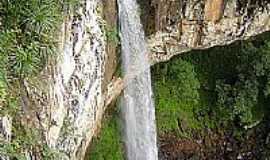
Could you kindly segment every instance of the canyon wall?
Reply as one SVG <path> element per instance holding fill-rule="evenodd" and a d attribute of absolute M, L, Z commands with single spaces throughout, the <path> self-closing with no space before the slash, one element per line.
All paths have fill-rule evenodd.
<path fill-rule="evenodd" d="M 245 40 L 251 37 L 270 30 L 270 2 L 263 0 L 251 1 L 253 0 L 232 0 L 228 1 L 224 0 L 188 0 L 190 1 L 182 0 L 154 0 L 145 2 L 152 11 L 155 12 L 154 16 L 148 18 L 151 22 L 152 26 L 145 24 L 150 33 L 148 44 L 151 51 L 150 55 L 153 64 L 162 61 L 166 61 L 175 55 L 194 49 L 204 49 L 220 45 L 227 45 L 238 40 Z M 145 23 L 149 23 L 146 20 Z"/>
<path fill-rule="evenodd" d="M 92 138 L 97 132 L 100 127 L 103 114 L 106 108 L 120 93 L 123 88 L 122 80 L 113 76 L 115 72 L 120 57 L 117 53 L 117 35 L 115 40 L 110 41 L 110 33 L 117 29 L 117 6 L 115 0 L 81 0 L 78 8 L 66 18 L 61 30 L 58 58 L 51 61 L 41 74 L 34 79 L 24 81 L 25 93 L 21 98 L 22 100 L 21 107 L 27 108 L 22 114 L 21 119 L 24 125 L 40 130 L 42 134 L 42 142 L 62 154 L 60 159 L 75 160 L 83 159 L 87 148 Z M 270 2 L 263 0 L 254 1 L 250 0 L 198 0 L 141 0 L 141 17 L 147 36 L 152 64 L 168 60 L 175 55 L 195 49 L 204 49 L 219 45 L 226 45 L 238 40 L 244 40 L 270 30 Z M 0 119 L 0 129 L 1 137 L 9 142 L 12 134 L 11 131 L 12 117 L 5 116 Z M 31 151 L 27 151 L 26 156 L 30 159 L 41 159 L 41 155 L 36 148 Z"/>

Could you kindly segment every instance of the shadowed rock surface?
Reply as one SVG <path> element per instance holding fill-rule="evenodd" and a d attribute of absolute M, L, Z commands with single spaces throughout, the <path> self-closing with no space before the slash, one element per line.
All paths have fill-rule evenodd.
<path fill-rule="evenodd" d="M 115 48 L 118 45 L 112 44 L 110 46 L 106 43 L 105 24 L 116 25 L 116 2 L 113 0 L 102 1 L 96 0 L 80 0 L 80 6 L 76 10 L 76 14 L 71 14 L 66 18 L 61 30 L 61 43 L 59 46 L 58 59 L 52 60 L 50 65 L 36 78 L 35 82 L 24 80 L 25 90 L 27 96 L 22 96 L 22 102 L 21 107 L 27 108 L 22 116 L 23 124 L 41 130 L 43 141 L 50 147 L 64 154 L 63 159 L 74 160 L 83 159 L 86 149 L 90 142 L 93 136 L 99 128 L 105 108 L 120 94 L 123 87 L 122 79 L 112 78 L 116 68 L 117 58 Z M 187 0 L 140 0 L 141 7 L 142 19 L 148 40 L 149 54 L 153 64 L 168 60 L 175 55 L 195 49 L 204 49 L 219 45 L 226 45 L 238 40 L 244 40 L 270 30 L 270 2 L 263 0 L 254 1 L 250 0 Z M 0 140 L 9 141 L 12 135 L 11 131 L 12 117 L 3 116 L 0 120 Z M 29 159 L 38 159 L 38 154 L 33 151 L 28 152 L 32 154 L 26 154 Z M 105 8 L 102 5 L 106 3 Z"/>
<path fill-rule="evenodd" d="M 154 21 L 150 19 L 153 15 L 143 15 L 142 17 L 148 16 L 148 18 L 143 18 L 147 31 L 152 34 L 149 37 L 148 44 L 151 51 L 150 56 L 152 60 L 152 63 L 157 63 L 161 61 L 166 61 L 175 55 L 194 49 L 203 49 L 221 45 L 227 45 L 238 40 L 243 40 L 270 30 L 270 2 L 263 0 L 256 1 L 240 0 L 225 1 L 223 0 L 192 0 L 188 1 L 182 0 L 168 1 L 164 0 L 152 1 L 148 0 L 147 2 L 140 2 L 148 5 L 148 9 L 155 13 L 154 17 Z M 152 25 L 153 26 L 149 27 L 149 20 Z M 150 13 L 149 11 L 144 14 Z"/>

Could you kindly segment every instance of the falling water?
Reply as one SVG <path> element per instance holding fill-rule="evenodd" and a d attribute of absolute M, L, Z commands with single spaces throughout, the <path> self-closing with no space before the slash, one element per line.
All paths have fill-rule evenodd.
<path fill-rule="evenodd" d="M 139 9 L 136 0 L 119 0 L 119 7 L 120 33 L 122 48 L 123 72 L 125 77 L 124 82 L 125 87 L 122 100 L 122 110 L 125 130 L 124 132 L 127 160 L 157 160 L 156 132 L 154 102 L 153 104 L 150 71 L 150 66 L 147 55 L 147 48 L 144 34 L 141 23 L 140 24 Z"/>

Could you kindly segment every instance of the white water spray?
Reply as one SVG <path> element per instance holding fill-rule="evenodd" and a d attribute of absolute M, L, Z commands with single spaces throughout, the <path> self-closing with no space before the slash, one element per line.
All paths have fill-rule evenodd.
<path fill-rule="evenodd" d="M 153 95 L 151 86 L 150 67 L 148 60 L 147 53 L 148 53 L 143 29 L 140 22 L 139 9 L 136 0 L 119 0 L 119 9 L 120 31 L 122 49 L 123 71 L 125 79 L 124 84 L 125 87 L 122 100 L 122 110 L 125 130 L 124 134 L 127 159 L 130 160 L 158 160 L 156 141 L 155 110 L 152 95 Z"/>

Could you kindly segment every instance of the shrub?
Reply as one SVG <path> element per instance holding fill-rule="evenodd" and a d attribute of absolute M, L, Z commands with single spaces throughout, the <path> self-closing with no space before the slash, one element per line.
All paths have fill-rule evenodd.
<path fill-rule="evenodd" d="M 154 77 L 154 89 L 156 104 L 157 125 L 160 132 L 164 133 L 172 131 L 175 131 L 180 134 L 187 133 L 189 131 L 182 131 L 186 128 L 181 125 L 187 125 L 193 129 L 198 129 L 200 124 L 195 118 L 195 112 L 198 108 L 199 96 L 198 90 L 200 86 L 196 73 L 192 64 L 186 61 L 180 59 L 167 63 L 159 64 L 153 69 Z"/>
<path fill-rule="evenodd" d="M 270 99 L 269 97 L 270 93 L 270 48 L 269 39 L 266 35 L 265 40 L 260 40 L 236 43 L 229 46 L 217 47 L 204 51 L 193 51 L 175 58 L 169 62 L 157 65 L 153 67 L 154 90 L 157 112 L 156 110 L 158 130 L 162 133 L 173 131 L 177 134 L 180 132 L 188 132 L 193 129 L 212 128 L 220 128 L 224 129 L 233 127 L 239 131 L 245 129 L 251 128 L 255 126 L 264 119 L 267 119 Z M 187 130 L 182 127 L 185 123 Z"/>

